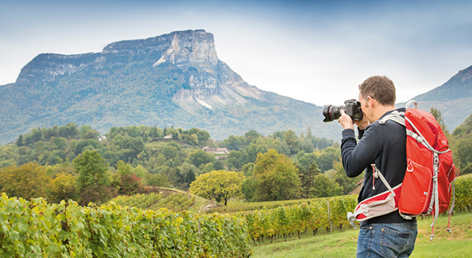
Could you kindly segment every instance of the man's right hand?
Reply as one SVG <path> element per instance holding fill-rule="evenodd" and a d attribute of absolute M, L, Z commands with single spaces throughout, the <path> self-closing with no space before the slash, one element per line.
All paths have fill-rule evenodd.
<path fill-rule="evenodd" d="M 355 124 L 360 128 L 358 129 L 363 130 L 370 124 L 368 120 L 366 115 L 364 113 L 363 115 L 363 119 L 358 121 L 354 121 L 354 125 Z"/>
<path fill-rule="evenodd" d="M 340 110 L 341 115 L 342 116 L 338 118 L 338 122 L 342 125 L 344 129 L 354 129 L 353 122 L 353 121 L 350 116 L 345 113 L 343 109 Z"/>

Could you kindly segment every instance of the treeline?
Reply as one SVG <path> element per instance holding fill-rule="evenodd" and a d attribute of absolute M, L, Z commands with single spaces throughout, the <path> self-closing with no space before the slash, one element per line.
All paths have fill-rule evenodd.
<path fill-rule="evenodd" d="M 155 127 L 140 126 L 118 127 L 112 127 L 108 133 L 102 138 L 99 132 L 87 125 L 84 125 L 80 127 L 73 123 L 68 124 L 60 127 L 56 126 L 49 128 L 35 128 L 30 132 L 24 135 L 20 135 L 14 144 L 3 145 L 0 154 L 0 167 L 15 165 L 20 165 L 30 162 L 36 162 L 41 165 L 55 165 L 67 159 L 72 160 L 85 150 L 97 149 L 102 156 L 113 166 L 120 160 L 132 163 L 145 148 L 145 143 L 163 140 L 166 135 L 172 135 L 173 140 L 181 142 L 190 146 L 203 146 L 208 143 L 210 136 L 208 132 L 194 128 L 187 130 L 172 127 L 163 129 Z"/>
<path fill-rule="evenodd" d="M 149 192 L 154 186 L 171 187 L 187 191 L 200 175 L 215 171 L 232 171 L 242 173 L 243 179 L 232 194 L 210 196 L 203 192 L 198 194 L 226 202 L 231 198 L 242 199 L 253 202 L 315 198 L 335 196 L 347 194 L 356 188 L 363 175 L 356 178 L 346 178 L 340 159 L 339 144 L 325 139 L 313 137 L 310 128 L 298 136 L 291 130 L 264 136 L 251 129 L 242 136 L 231 136 L 220 142 L 211 139 L 208 132 L 195 128 L 187 130 L 172 127 L 162 128 L 144 126 L 114 127 L 103 136 L 89 126 L 79 126 L 72 123 L 59 127 L 36 129 L 20 137 L 13 143 L 0 146 L 0 173 L 3 180 L 0 184 L 0 190 L 11 196 L 27 198 L 43 196 L 53 203 L 65 199 L 76 200 L 85 205 L 90 201 L 103 203 L 118 195 L 123 195 Z M 472 173 L 472 136 L 472 115 L 451 134 L 444 125 L 439 110 L 432 109 L 431 112 L 442 125 L 448 137 L 456 164 L 463 174 Z M 230 154 L 211 154 L 201 149 L 204 145 L 213 148 L 228 148 Z M 92 176 L 95 181 L 85 184 Z M 97 172 L 101 175 L 100 181 Z"/>
<path fill-rule="evenodd" d="M 187 190 L 192 182 L 200 175 L 215 171 L 242 171 L 248 179 L 244 186 L 245 194 L 238 197 L 255 202 L 252 172 L 258 155 L 267 154 L 269 150 L 283 153 L 274 162 L 282 162 L 286 165 L 280 172 L 287 169 L 295 178 L 293 190 L 297 194 L 286 194 L 264 198 L 268 200 L 283 199 L 292 199 L 314 196 L 303 192 L 300 184 L 309 180 L 302 187 L 308 189 L 313 186 L 314 177 L 308 177 L 305 172 L 318 166 L 322 168 L 319 172 L 325 172 L 333 168 L 333 162 L 338 162 L 340 157 L 339 149 L 332 148 L 333 142 L 325 139 L 313 137 L 309 127 L 306 134 L 297 137 L 293 131 L 277 132 L 266 137 L 252 130 L 241 136 L 232 136 L 221 142 L 211 140 L 208 132 L 195 128 L 188 130 L 172 127 L 164 129 L 144 126 L 114 127 L 103 136 L 89 126 L 78 126 L 72 123 L 60 127 L 56 126 L 50 128 L 36 128 L 24 135 L 20 135 L 14 143 L 0 146 L 0 174 L 4 179 L 0 184 L 0 191 L 5 192 L 10 196 L 16 196 L 26 198 L 45 197 L 51 202 L 58 202 L 64 199 L 73 199 L 86 206 L 87 202 L 103 203 L 118 195 L 126 195 L 151 192 L 154 186 L 171 187 Z M 232 149 L 230 153 L 225 155 L 210 154 L 202 150 L 203 146 Z M 343 194 L 339 189 L 327 196 Z M 323 146 L 324 150 L 319 150 L 318 146 Z"/>
<path fill-rule="evenodd" d="M 435 110 L 431 109 L 434 116 L 440 121 L 443 128 L 449 141 L 449 144 L 452 151 L 455 165 L 460 169 L 461 174 L 468 174 L 472 173 L 472 114 L 458 127 L 451 134 L 444 124 L 443 120 L 442 120 L 440 111 Z"/>

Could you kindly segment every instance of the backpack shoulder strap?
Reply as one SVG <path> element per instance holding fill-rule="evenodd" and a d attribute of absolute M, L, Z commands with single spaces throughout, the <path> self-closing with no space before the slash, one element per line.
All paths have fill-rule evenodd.
<path fill-rule="evenodd" d="M 399 124 L 405 126 L 405 118 L 401 116 L 405 114 L 403 112 L 399 112 L 396 110 L 395 110 L 381 119 L 379 121 L 380 124 L 384 124 L 387 122 L 385 121 L 391 120 L 398 123 Z"/>

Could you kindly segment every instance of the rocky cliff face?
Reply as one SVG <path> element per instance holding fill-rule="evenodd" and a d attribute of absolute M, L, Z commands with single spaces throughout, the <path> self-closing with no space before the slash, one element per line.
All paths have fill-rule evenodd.
<path fill-rule="evenodd" d="M 330 124 L 322 124 L 321 107 L 262 91 L 248 84 L 224 62 L 218 59 L 213 35 L 202 30 L 174 32 L 161 36 L 140 40 L 129 40 L 112 43 L 105 47 L 102 52 L 76 55 L 40 54 L 23 68 L 16 83 L 0 87 L 0 106 L 4 107 L 4 111 L 0 115 L 0 143 L 4 143 L 35 127 L 47 127 L 74 122 L 78 124 L 88 124 L 102 131 L 107 131 L 112 126 L 141 125 L 155 125 L 163 127 L 173 125 L 184 128 L 198 127 L 209 131 L 214 138 L 223 138 L 233 134 L 242 134 L 251 129 L 267 134 L 280 130 L 294 129 L 298 132 L 306 131 L 307 126 L 320 129 L 312 134 L 333 139 L 339 138 L 340 129 Z M 332 127 L 338 130 L 323 130 Z"/>

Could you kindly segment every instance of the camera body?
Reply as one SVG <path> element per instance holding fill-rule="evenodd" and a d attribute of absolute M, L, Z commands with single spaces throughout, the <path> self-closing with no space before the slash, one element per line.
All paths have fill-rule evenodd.
<path fill-rule="evenodd" d="M 363 119 L 363 113 L 361 107 L 361 103 L 355 99 L 349 99 L 344 102 L 344 105 L 339 106 L 329 105 L 325 105 L 324 107 L 323 114 L 325 118 L 324 118 L 323 122 L 330 122 L 334 120 L 339 118 L 341 115 L 341 109 L 343 109 L 346 114 L 350 116 L 353 121 L 359 121 Z"/>

